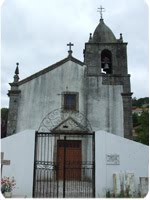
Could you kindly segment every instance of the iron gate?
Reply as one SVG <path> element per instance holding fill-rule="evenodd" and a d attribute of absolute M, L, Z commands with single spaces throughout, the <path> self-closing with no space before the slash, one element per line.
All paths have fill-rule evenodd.
<path fill-rule="evenodd" d="M 34 164 L 33 197 L 38 198 L 53 198 L 57 197 L 60 198 L 64 197 L 75 198 L 85 198 L 89 197 L 90 198 L 95 197 L 95 133 L 79 133 L 73 134 L 65 133 L 42 133 L 36 132 L 35 143 L 35 155 Z"/>

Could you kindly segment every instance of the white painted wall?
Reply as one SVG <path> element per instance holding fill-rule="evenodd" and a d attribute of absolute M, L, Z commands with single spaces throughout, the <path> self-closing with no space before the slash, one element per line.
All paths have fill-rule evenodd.
<path fill-rule="evenodd" d="M 93 131 L 102 130 L 116 134 L 124 137 L 123 110 L 123 105 L 121 93 L 123 92 L 123 85 L 102 85 L 102 76 L 96 77 L 85 77 L 85 70 L 86 66 L 82 66 L 70 60 L 58 67 L 46 73 L 19 86 L 19 88 L 21 91 L 21 96 L 19 100 L 17 128 L 16 133 L 27 129 L 31 129 L 38 130 L 40 124 L 44 117 L 49 113 L 54 110 L 62 107 L 62 93 L 67 91 L 79 93 L 79 112 L 84 114 L 89 121 L 92 127 Z"/>
<path fill-rule="evenodd" d="M 123 86 L 121 85 L 103 85 L 102 82 L 102 77 L 98 76 L 100 77 L 90 77 L 88 78 L 89 82 L 88 88 L 89 86 L 89 88 L 87 104 L 87 117 L 90 122 L 92 127 L 94 131 L 103 130 L 124 137 L 124 126 L 123 121 L 124 123 L 123 116 L 123 102 L 121 94 L 123 91 Z"/>
<path fill-rule="evenodd" d="M 33 130 L 27 130 L 8 137 L 1 140 L 1 151 L 4 152 L 4 159 L 9 160 L 11 162 L 10 166 L 3 166 L 2 176 L 10 176 L 11 178 L 13 175 L 16 181 L 16 189 L 13 190 L 13 196 L 28 197 L 32 197 L 33 176 L 34 152 L 35 135 L 35 131 Z"/>
<path fill-rule="evenodd" d="M 84 82 L 85 80 L 84 75 L 84 71 L 85 67 L 71 61 L 67 61 L 67 62 L 56 68 L 30 81 L 19 86 L 20 91 L 21 89 L 21 94 L 18 111 L 17 131 L 15 132 L 19 132 L 27 129 L 31 129 L 38 130 L 40 124 L 44 117 L 49 113 L 54 110 L 62 107 L 61 103 L 61 93 L 66 91 L 75 92 L 79 92 L 79 109 L 81 113 L 84 113 L 84 86 L 85 86 Z"/>
<path fill-rule="evenodd" d="M 148 146 L 135 142 L 113 134 L 102 131 L 97 131 L 95 137 L 96 147 L 95 151 L 96 171 L 96 197 L 105 197 L 106 193 L 106 189 L 113 190 L 113 174 L 121 172 L 130 172 L 135 174 L 136 192 L 138 189 L 139 177 L 148 177 L 149 155 Z M 13 196 L 28 197 L 32 197 L 33 181 L 33 174 L 34 154 L 35 130 L 27 130 L 11 136 L 10 136 L 1 140 L 1 149 L 4 154 L 4 159 L 11 159 L 11 166 L 4 166 L 3 171 L 3 176 L 14 176 L 17 184 L 17 188 L 13 192 Z M 118 154 L 120 158 L 120 165 L 106 165 L 106 154 Z"/>
<path fill-rule="evenodd" d="M 96 134 L 95 138 L 96 146 L 96 159 L 95 157 L 96 163 L 96 197 L 105 197 L 106 192 L 106 188 L 112 190 L 113 188 L 113 173 L 120 172 L 133 172 L 135 175 L 136 191 L 138 191 L 139 177 L 148 177 L 149 161 L 149 150 L 148 146 L 129 140 L 122 137 L 111 134 L 104 131 L 98 131 L 94 134 Z M 106 165 L 106 155 L 109 154 L 119 154 L 120 160 L 120 164 L 118 165 Z"/>

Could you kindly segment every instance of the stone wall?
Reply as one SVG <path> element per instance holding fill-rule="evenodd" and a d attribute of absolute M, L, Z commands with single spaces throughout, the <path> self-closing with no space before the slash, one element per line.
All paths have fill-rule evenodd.
<path fill-rule="evenodd" d="M 114 185 L 113 174 L 118 174 L 117 178 L 119 178 L 119 174 L 129 174 L 128 179 L 128 183 L 130 178 L 131 179 L 135 182 L 131 181 L 130 188 L 132 185 L 132 189 L 131 193 L 136 195 L 136 197 L 137 197 L 140 190 L 139 187 L 140 181 L 140 177 L 148 177 L 149 175 L 149 147 L 145 145 L 120 137 L 103 131 L 98 131 L 97 130 L 95 139 L 96 143 L 96 196 L 99 197 L 105 197 L 108 190 L 112 193 L 114 192 Z M 120 184 L 121 183 L 117 182 L 117 190 L 118 190 L 116 194 L 120 194 Z M 134 190 L 133 188 L 133 184 L 134 184 L 135 188 Z M 144 194 L 145 190 L 145 188 L 143 192 Z"/>
<path fill-rule="evenodd" d="M 33 130 L 27 130 L 22 132 L 21 132 L 5 138 L 1 140 L 1 151 L 4 152 L 4 159 L 6 159 L 10 160 L 10 165 L 6 166 L 3 166 L 2 177 L 7 176 L 12 177 L 13 175 L 16 181 L 16 187 L 13 191 L 13 196 L 22 198 L 25 197 L 31 198 L 32 197 L 33 179 L 34 157 L 34 151 L 35 135 L 35 131 Z"/>
<path fill-rule="evenodd" d="M 119 136 L 113 135 L 112 133 L 108 133 L 104 131 L 97 131 L 95 137 L 95 168 L 96 166 L 95 176 L 96 180 L 95 181 L 96 197 L 106 197 L 107 190 L 109 191 L 117 196 L 120 195 L 121 189 L 122 187 L 126 192 L 126 188 L 129 188 L 129 194 L 137 197 L 139 191 L 143 198 L 147 193 L 148 189 L 148 181 L 149 157 L 149 150 L 148 146 L 129 140 Z M 33 181 L 33 173 L 35 137 L 35 131 L 29 130 L 25 130 L 27 131 L 10 136 L 6 138 L 2 139 L 2 152 L 4 152 L 4 159 L 9 159 L 12 163 L 8 166 L 3 166 L 3 176 L 14 176 L 17 184 L 16 188 L 13 192 L 13 196 L 28 197 L 28 198 L 32 197 Z M 89 144 L 85 147 L 88 147 L 88 152 L 90 147 Z M 86 149 L 82 150 L 87 152 Z"/>

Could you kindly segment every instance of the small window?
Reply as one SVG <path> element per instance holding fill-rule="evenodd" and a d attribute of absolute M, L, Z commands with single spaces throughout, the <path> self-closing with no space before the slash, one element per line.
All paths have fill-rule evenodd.
<path fill-rule="evenodd" d="M 77 109 L 77 95 L 75 94 L 64 94 L 64 110 L 71 110 L 76 111 Z"/>

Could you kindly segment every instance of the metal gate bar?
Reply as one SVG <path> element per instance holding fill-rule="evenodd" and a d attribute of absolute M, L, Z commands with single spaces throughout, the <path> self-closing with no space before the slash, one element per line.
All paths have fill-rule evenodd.
<path fill-rule="evenodd" d="M 63 172 L 64 170 L 63 179 L 63 198 L 65 198 L 66 182 L 66 165 L 65 167 L 66 161 L 66 136 L 64 136 L 64 167 Z"/>
<path fill-rule="evenodd" d="M 46 197 L 50 198 L 61 197 L 65 198 L 66 197 L 72 197 L 76 198 L 77 197 L 90 198 L 95 197 L 95 133 L 78 133 L 74 134 L 58 133 L 42 133 L 36 132 L 35 137 L 35 142 L 34 165 L 33 190 L 33 197 L 42 197 L 42 198 Z M 81 161 L 67 161 L 66 159 L 68 155 L 69 151 L 68 142 L 75 141 L 80 139 L 81 143 L 81 149 L 83 156 Z M 58 154 L 58 141 L 63 141 L 63 165 L 60 165 L 57 158 Z M 59 176 L 60 170 L 62 170 L 63 176 L 63 180 Z M 75 145 L 76 147 L 76 143 L 72 143 Z M 86 146 L 88 148 L 85 150 Z M 79 176 L 81 172 L 81 177 Z"/>

